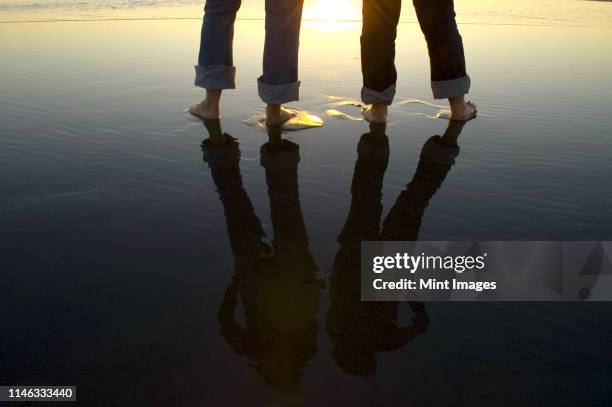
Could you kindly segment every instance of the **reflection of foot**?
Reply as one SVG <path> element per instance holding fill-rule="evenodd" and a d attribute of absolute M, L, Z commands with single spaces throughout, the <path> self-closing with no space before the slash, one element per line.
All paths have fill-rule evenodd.
<path fill-rule="evenodd" d="M 363 135 L 360 140 L 358 148 L 359 153 L 361 144 L 371 146 L 376 148 L 382 145 L 388 148 L 388 138 L 386 135 L 386 124 L 382 123 L 370 123 L 370 132 Z"/>
<path fill-rule="evenodd" d="M 260 150 L 261 153 L 267 153 L 288 152 L 299 151 L 299 145 L 289 140 L 285 139 L 280 139 L 280 140 L 263 144 Z"/>
<path fill-rule="evenodd" d="M 280 105 L 268 105 L 266 109 L 266 126 L 279 126 L 293 118 L 296 114 Z"/>
<path fill-rule="evenodd" d="M 211 165 L 211 167 L 220 168 L 228 168 L 237 167 L 240 159 L 240 152 L 239 145 L 236 139 L 224 132 L 225 143 L 219 145 L 211 143 L 210 138 L 203 141 L 201 145 L 201 150 L 203 154 L 203 160 Z"/>
<path fill-rule="evenodd" d="M 194 116 L 200 119 L 204 120 L 208 120 L 219 119 L 220 115 L 219 109 L 219 105 L 216 103 L 212 103 L 205 99 L 201 103 L 194 105 L 189 108 L 189 113 Z"/>
<path fill-rule="evenodd" d="M 451 101 L 450 105 L 451 111 L 450 119 L 462 122 L 465 122 L 473 119 L 477 116 L 477 112 L 476 105 L 470 101 L 466 102 L 460 101 Z"/>
<path fill-rule="evenodd" d="M 282 138 L 282 125 L 278 124 L 273 126 L 267 126 L 268 138 L 268 142 L 262 146 L 262 152 L 264 149 L 272 151 L 280 148 L 282 144 L 283 139 Z"/>
<path fill-rule="evenodd" d="M 222 146 L 229 143 L 236 141 L 236 139 L 226 133 L 223 133 L 221 126 L 221 123 L 219 119 L 203 119 L 204 125 L 208 133 L 209 137 L 201 142 L 201 146 L 210 148 Z"/>
<path fill-rule="evenodd" d="M 212 148 L 221 147 L 232 144 L 238 145 L 237 139 L 227 133 L 223 133 L 217 137 L 210 137 L 202 141 L 201 146 L 203 150 Z"/>
<path fill-rule="evenodd" d="M 266 177 L 268 180 L 268 175 L 275 174 L 282 174 L 282 177 L 297 177 L 297 167 L 300 160 L 300 150 L 299 145 L 289 140 L 283 139 L 278 144 L 273 146 L 266 142 L 260 149 L 260 163 L 266 170 Z"/>
<path fill-rule="evenodd" d="M 448 126 L 441 139 L 442 144 L 452 147 L 457 147 L 457 141 L 462 131 L 462 130 L 466 123 L 465 121 L 459 121 L 451 119 L 450 118 Z"/>
<path fill-rule="evenodd" d="M 374 104 L 366 107 L 363 111 L 363 115 L 365 120 L 371 123 L 387 123 L 388 113 L 388 106 L 383 104 Z"/>

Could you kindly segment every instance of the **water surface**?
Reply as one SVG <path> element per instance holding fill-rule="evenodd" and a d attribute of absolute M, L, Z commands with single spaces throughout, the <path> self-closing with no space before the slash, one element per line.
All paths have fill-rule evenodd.
<path fill-rule="evenodd" d="M 242 122 L 263 108 L 255 93 L 263 38 L 263 21 L 240 21 L 235 31 L 239 88 L 224 97 L 222 128 L 239 142 L 223 151 L 201 151 L 206 129 L 183 111 L 203 94 L 191 85 L 199 27 L 198 20 L 2 24 L 0 28 L 0 218 L 1 294 L 0 382 L 8 384 L 76 384 L 83 405 L 387 405 L 611 405 L 612 312 L 608 304 L 436 304 L 365 307 L 355 300 L 356 243 L 365 236 L 416 237 L 427 240 L 611 240 L 612 66 L 608 27 L 464 25 L 462 31 L 474 86 L 470 97 L 479 103 L 481 116 L 463 128 L 455 144 L 439 141 L 449 122 L 432 118 L 439 108 L 421 103 L 397 103 L 387 130 L 388 143 L 369 145 L 365 122 L 326 116 L 331 108 L 359 118 L 358 108 L 334 102 L 359 98 L 359 24 L 305 24 L 301 57 L 302 101 L 293 105 L 324 118 L 324 127 L 286 134 L 293 143 L 280 155 L 261 154 L 267 134 Z M 398 101 L 430 100 L 425 44 L 416 24 L 403 24 L 398 39 Z"/>

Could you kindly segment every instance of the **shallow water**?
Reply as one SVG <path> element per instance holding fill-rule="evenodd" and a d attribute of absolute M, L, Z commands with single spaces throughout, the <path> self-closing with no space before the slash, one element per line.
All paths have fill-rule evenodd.
<path fill-rule="evenodd" d="M 364 308 L 355 303 L 354 245 L 362 233 L 396 225 L 395 232 L 428 240 L 611 240 L 612 56 L 607 28 L 533 27 L 465 25 L 462 30 L 479 118 L 463 127 L 457 146 L 442 150 L 455 164 L 433 165 L 420 155 L 425 143 L 437 143 L 449 122 L 433 118 L 441 108 L 429 98 L 427 53 L 417 25 L 402 24 L 398 41 L 399 97 L 387 129 L 390 150 L 359 144 L 368 128 L 363 121 L 342 120 L 325 115 L 332 108 L 358 118 L 359 107 L 337 102 L 359 100 L 359 24 L 305 24 L 301 57 L 302 100 L 294 106 L 324 118 L 325 126 L 286 134 L 297 146 L 273 157 L 259 152 L 268 135 L 242 122 L 262 109 L 255 92 L 264 30 L 262 21 L 240 21 L 235 33 L 239 88 L 224 97 L 222 127 L 240 143 L 228 150 L 202 153 L 200 144 L 207 134 L 201 123 L 190 119 L 183 109 L 202 96 L 192 85 L 199 26 L 198 20 L 5 24 L 0 27 L 0 166 L 0 252 L 3 276 L 0 280 L 0 315 L 5 327 L 0 333 L 0 382 L 8 384 L 77 384 L 84 405 L 388 405 L 611 405 L 612 309 L 606 304 L 425 304 L 428 325 L 410 307 Z M 394 222 L 396 211 L 418 217 L 420 225 L 406 229 Z M 283 288 L 257 275 L 281 275 L 287 270 Z M 402 193 L 410 182 L 429 186 L 416 195 Z M 395 313 L 403 334 L 395 332 Z"/>

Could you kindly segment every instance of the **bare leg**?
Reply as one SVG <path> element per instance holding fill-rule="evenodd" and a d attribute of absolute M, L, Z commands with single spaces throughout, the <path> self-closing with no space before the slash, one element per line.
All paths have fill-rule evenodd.
<path fill-rule="evenodd" d="M 366 107 L 363 111 L 363 115 L 365 120 L 371 123 L 387 123 L 388 113 L 388 106 L 385 104 L 373 104 Z"/>
<path fill-rule="evenodd" d="M 470 101 L 466 102 L 464 95 L 449 98 L 449 102 L 451 111 L 451 119 L 459 121 L 468 121 L 476 117 L 477 113 L 476 105 Z"/>
<path fill-rule="evenodd" d="M 274 126 L 282 124 L 291 119 L 293 116 L 291 113 L 284 109 L 283 109 L 281 104 L 267 104 L 266 111 L 266 126 Z"/>
<path fill-rule="evenodd" d="M 219 119 L 220 115 L 220 110 L 219 106 L 222 93 L 222 90 L 218 89 L 206 89 L 206 98 L 201 102 L 189 108 L 189 112 L 193 115 L 199 118 L 204 119 Z"/>

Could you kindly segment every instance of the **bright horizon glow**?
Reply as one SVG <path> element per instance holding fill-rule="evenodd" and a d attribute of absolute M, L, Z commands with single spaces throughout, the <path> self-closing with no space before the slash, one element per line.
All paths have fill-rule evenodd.
<path fill-rule="evenodd" d="M 312 22 L 320 29 L 326 31 L 335 31 L 342 30 L 346 25 L 347 21 L 361 21 L 361 1 L 351 0 L 313 0 L 306 3 L 303 15 L 304 20 Z"/>
<path fill-rule="evenodd" d="M 304 19 L 309 20 L 317 20 L 330 22 L 345 21 L 350 21 L 361 20 L 361 14 L 360 1 L 352 0 L 314 0 L 306 3 L 303 15 Z"/>

